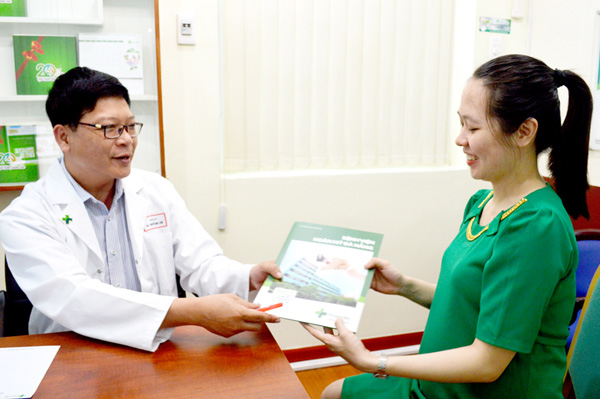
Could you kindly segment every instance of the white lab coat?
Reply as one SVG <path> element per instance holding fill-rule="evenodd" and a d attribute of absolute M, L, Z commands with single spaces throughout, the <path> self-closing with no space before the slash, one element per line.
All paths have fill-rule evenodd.
<path fill-rule="evenodd" d="M 106 265 L 90 220 L 84 205 L 74 190 L 57 161 L 42 179 L 25 187 L 21 196 L 14 200 L 0 215 L 0 240 L 4 247 L 9 265 L 17 281 L 34 306 L 29 325 L 31 334 L 71 330 L 86 336 L 151 351 L 171 336 L 172 329 L 158 330 L 173 300 L 177 296 L 175 273 L 180 274 L 182 287 L 201 296 L 219 293 L 234 293 L 247 300 L 248 295 L 250 266 L 226 258 L 219 246 L 189 211 L 171 183 L 159 175 L 135 169 L 123 182 L 128 229 L 142 293 L 111 286 L 104 282 Z"/>

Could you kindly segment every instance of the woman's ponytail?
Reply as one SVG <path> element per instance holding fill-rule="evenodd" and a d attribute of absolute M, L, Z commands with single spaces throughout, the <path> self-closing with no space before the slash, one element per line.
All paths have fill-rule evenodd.
<path fill-rule="evenodd" d="M 592 112 L 592 97 L 588 87 L 581 77 L 570 71 L 555 70 L 555 79 L 557 86 L 564 85 L 568 90 L 569 97 L 568 110 L 560 132 L 552 144 L 549 159 L 549 168 L 554 179 L 554 186 L 557 193 L 561 198 L 566 209 L 573 218 L 583 216 L 589 219 L 589 213 L 586 200 L 586 192 L 589 187 L 587 176 L 590 131 Z"/>

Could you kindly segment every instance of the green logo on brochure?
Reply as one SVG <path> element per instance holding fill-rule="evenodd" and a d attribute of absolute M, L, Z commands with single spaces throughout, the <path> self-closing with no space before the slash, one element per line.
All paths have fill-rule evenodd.
<path fill-rule="evenodd" d="M 315 312 L 318 316 L 320 318 L 325 315 L 326 315 L 328 314 L 324 311 L 323 307 L 322 309 L 316 312 Z"/>

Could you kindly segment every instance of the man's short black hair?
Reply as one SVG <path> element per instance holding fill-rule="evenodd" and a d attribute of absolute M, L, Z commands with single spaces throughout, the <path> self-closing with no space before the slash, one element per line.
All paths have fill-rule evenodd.
<path fill-rule="evenodd" d="M 86 113 L 93 111 L 99 99 L 116 97 L 125 99 L 127 104 L 131 105 L 127 89 L 120 83 L 118 79 L 108 74 L 84 67 L 75 67 L 57 78 L 48 96 L 46 103 L 46 112 L 53 126 L 59 124 L 67 126 L 75 126 Z"/>

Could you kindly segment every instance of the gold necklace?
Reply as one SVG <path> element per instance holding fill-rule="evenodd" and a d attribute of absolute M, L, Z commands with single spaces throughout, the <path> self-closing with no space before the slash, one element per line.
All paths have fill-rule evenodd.
<path fill-rule="evenodd" d="M 476 217 L 474 216 L 470 221 L 467 227 L 466 234 L 468 240 L 473 241 L 482 235 L 486 231 L 488 230 L 489 224 L 484 227 L 478 234 L 474 235 L 472 233 L 472 226 L 474 222 Z M 528 201 L 526 198 L 523 198 L 519 201 L 508 210 L 501 215 L 501 221 L 505 219 L 523 204 Z M 485 199 L 479 204 L 478 208 L 481 208 L 488 200 L 493 194 L 492 190 Z"/>

